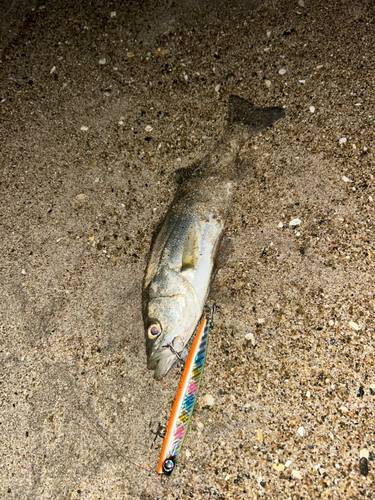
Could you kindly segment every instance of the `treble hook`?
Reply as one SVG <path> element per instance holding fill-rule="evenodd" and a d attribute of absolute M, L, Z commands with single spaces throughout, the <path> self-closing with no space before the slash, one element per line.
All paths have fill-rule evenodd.
<path fill-rule="evenodd" d="M 180 355 L 175 349 L 173 345 L 175 339 L 174 338 L 170 344 L 163 345 L 162 347 L 168 347 L 175 356 L 177 357 L 178 361 L 184 363 L 184 361 L 182 357 Z"/>
<path fill-rule="evenodd" d="M 156 430 L 155 432 L 151 427 L 151 420 L 149 424 L 149 429 L 151 433 L 155 435 L 155 437 L 151 445 L 151 449 L 154 446 L 157 438 L 160 437 L 163 439 L 165 438 L 166 432 L 166 427 L 160 424 L 160 421 Z"/>
<path fill-rule="evenodd" d="M 211 307 L 206 304 L 203 308 L 207 309 L 207 320 L 210 324 L 211 328 L 213 325 L 213 317 L 216 312 L 218 308 L 216 305 L 216 303 L 213 303 L 213 305 Z"/>
<path fill-rule="evenodd" d="M 217 307 L 215 302 L 211 307 L 206 304 L 203 308 L 207 310 L 206 314 L 207 318 L 207 322 L 209 322 L 211 328 L 213 325 L 213 317 L 217 310 L 218 310 L 218 305 Z M 178 361 L 184 364 L 184 360 L 174 347 L 174 338 L 171 343 L 163 345 L 162 347 L 166 347 L 170 349 L 172 353 L 176 356 Z"/>

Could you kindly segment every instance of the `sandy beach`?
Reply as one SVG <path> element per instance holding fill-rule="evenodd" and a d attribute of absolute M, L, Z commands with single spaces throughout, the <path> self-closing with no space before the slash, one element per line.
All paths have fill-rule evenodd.
<path fill-rule="evenodd" d="M 61 1 L 5 1 L 0 27 L 0 498 L 20 500 L 107 499 L 149 500 L 228 499 L 374 499 L 375 431 L 374 314 L 375 310 L 374 167 L 375 77 L 374 61 L 375 7 L 372 1 L 242 0 Z M 153 233 L 165 215 L 178 187 L 175 172 L 202 159 L 224 128 L 228 98 L 232 94 L 248 99 L 258 107 L 277 106 L 285 108 L 285 117 L 247 142 L 240 159 L 249 172 L 235 196 L 209 298 L 219 309 L 210 336 L 205 372 L 189 431 L 174 474 L 161 482 L 156 474 L 161 445 L 149 430 L 167 422 L 182 368 L 177 364 L 160 383 L 147 368 L 141 301 L 142 282 Z"/>

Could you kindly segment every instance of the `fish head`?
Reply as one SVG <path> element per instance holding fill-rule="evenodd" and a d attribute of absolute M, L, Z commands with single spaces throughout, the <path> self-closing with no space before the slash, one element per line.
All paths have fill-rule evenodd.
<path fill-rule="evenodd" d="M 201 313 L 197 296 L 192 286 L 180 272 L 166 268 L 149 284 L 147 297 L 144 303 L 144 318 L 148 369 L 153 370 L 155 379 L 160 380 L 165 376 L 177 359 L 176 352 L 180 354 L 194 332 L 197 322 Z"/>

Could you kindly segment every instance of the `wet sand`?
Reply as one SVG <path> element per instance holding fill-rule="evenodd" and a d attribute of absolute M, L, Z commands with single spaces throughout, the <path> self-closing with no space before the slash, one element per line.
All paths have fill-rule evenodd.
<path fill-rule="evenodd" d="M 171 2 L 37 2 L 35 7 L 9 2 L 0 49 L 0 235 L 0 358 L 1 362 L 0 451 L 0 497 L 6 499 L 303 499 L 342 499 L 373 498 L 375 461 L 374 288 L 374 127 L 375 71 L 373 66 L 375 9 L 371 2 L 276 1 Z M 147 369 L 141 309 L 141 287 L 152 235 L 172 200 L 177 187 L 174 172 L 203 157 L 223 128 L 228 98 L 232 93 L 251 100 L 257 106 L 285 106 L 286 117 L 251 140 L 240 156 L 249 173 L 236 195 L 226 227 L 225 243 L 209 298 L 221 308 L 211 332 L 205 372 L 190 429 L 173 476 L 161 483 L 155 474 L 161 443 L 150 449 L 153 437 L 148 428 L 167 421 L 182 369 L 177 365 L 161 383 Z M 204 406 L 204 395 L 213 395 L 214 405 Z"/>

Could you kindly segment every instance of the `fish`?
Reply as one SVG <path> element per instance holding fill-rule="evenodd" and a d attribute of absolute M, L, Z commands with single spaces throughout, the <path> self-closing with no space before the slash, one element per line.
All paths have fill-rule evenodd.
<path fill-rule="evenodd" d="M 203 373 L 207 351 L 208 339 L 208 335 L 212 322 L 213 309 L 211 309 L 207 315 L 203 317 L 189 352 L 178 387 L 164 438 L 157 470 L 157 474 L 162 475 L 170 475 L 174 469 L 186 435 L 197 397 Z"/>
<path fill-rule="evenodd" d="M 284 115 L 284 110 L 278 107 L 264 108 L 256 108 L 249 100 L 233 95 L 229 97 L 226 125 L 212 148 L 201 161 L 181 172 L 180 184 L 173 201 L 163 221 L 157 229 L 152 240 L 150 254 L 144 277 L 142 291 L 142 310 L 145 332 L 148 369 L 153 370 L 155 380 L 162 380 L 176 361 L 186 352 L 186 346 L 194 332 L 201 317 L 208 295 L 226 218 L 231 208 L 234 194 L 246 174 L 246 170 L 238 160 L 239 152 L 251 136 L 270 126 Z"/>

